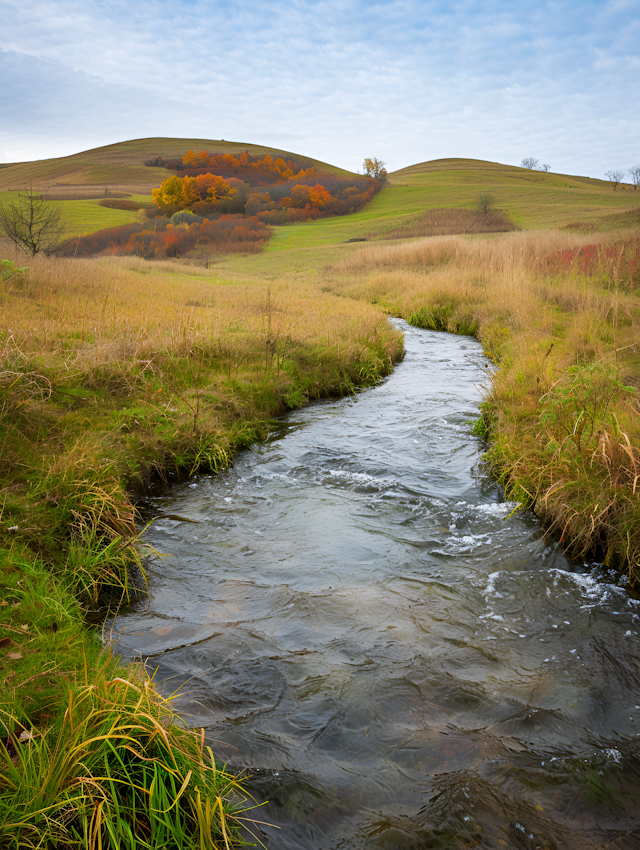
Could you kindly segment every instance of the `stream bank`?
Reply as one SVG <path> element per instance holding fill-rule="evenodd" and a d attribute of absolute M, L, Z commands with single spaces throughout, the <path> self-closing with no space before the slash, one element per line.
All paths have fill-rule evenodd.
<path fill-rule="evenodd" d="M 476 416 L 487 363 L 476 340 L 420 330 L 401 324 L 405 334 L 406 358 L 383 383 L 350 399 L 316 404 L 288 416 L 280 433 L 236 457 L 233 468 L 212 477 L 201 476 L 150 497 L 147 508 L 155 517 L 145 540 L 167 556 L 149 565 L 151 600 L 110 624 L 124 656 L 144 657 L 168 692 L 181 688 L 177 705 L 193 725 L 204 727 L 219 756 L 254 774 L 249 787 L 267 803 L 261 814 L 280 830 L 263 829 L 266 846 L 288 849 L 484 846 L 594 848 L 639 825 L 637 790 L 640 777 L 639 605 L 623 589 L 601 581 L 591 564 L 570 561 L 544 534 L 538 519 L 502 499 L 501 489 L 481 472 L 481 447 L 469 423 Z"/>

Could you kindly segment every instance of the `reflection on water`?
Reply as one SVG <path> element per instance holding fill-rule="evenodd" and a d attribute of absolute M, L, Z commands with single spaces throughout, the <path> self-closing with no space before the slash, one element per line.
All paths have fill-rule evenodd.
<path fill-rule="evenodd" d="M 623 591 L 579 570 L 543 538 L 538 523 L 501 500 L 499 489 L 477 474 L 480 448 L 467 422 L 476 417 L 485 360 L 475 340 L 418 330 L 402 323 L 408 356 L 387 381 L 353 399 L 315 405 L 292 415 L 278 437 L 241 455 L 228 473 L 193 480 L 151 500 L 157 519 L 145 536 L 156 549 L 171 556 L 150 564 L 151 599 L 113 624 L 123 652 L 147 656 L 170 691 L 186 682 L 177 707 L 208 732 L 221 759 L 252 769 L 254 794 L 271 802 L 261 813 L 281 830 L 265 829 L 262 837 L 269 848 L 419 848 L 452 847 L 593 848 L 640 825 L 640 746 L 639 605 Z"/>

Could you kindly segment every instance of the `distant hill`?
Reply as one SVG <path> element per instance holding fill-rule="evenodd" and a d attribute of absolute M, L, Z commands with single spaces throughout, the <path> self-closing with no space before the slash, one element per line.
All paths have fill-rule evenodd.
<path fill-rule="evenodd" d="M 281 229 L 269 245 L 268 252 L 341 244 L 353 240 L 368 240 L 418 238 L 434 235 L 488 233 L 511 229 L 565 228 L 586 233 L 598 231 L 636 228 L 640 226 L 640 191 L 635 193 L 630 185 L 622 185 L 614 192 L 610 183 L 593 178 L 549 172 L 532 171 L 520 167 L 473 159 L 449 158 L 418 163 L 390 173 L 387 187 L 362 210 L 345 218 L 331 218 Z M 494 215 L 477 214 L 479 195 L 487 193 L 495 198 Z"/>
<path fill-rule="evenodd" d="M 150 195 L 151 189 L 172 173 L 161 167 L 146 167 L 143 162 L 161 155 L 164 160 L 185 155 L 189 149 L 228 153 L 240 153 L 245 150 L 251 154 L 276 153 L 284 158 L 301 159 L 312 164 L 322 172 L 351 177 L 353 173 L 319 161 L 290 152 L 259 145 L 220 140 L 167 138 L 159 137 L 127 141 L 89 150 L 69 156 L 21 163 L 0 164 L 0 191 L 22 189 L 26 184 L 40 190 L 107 189 L 111 192 L 123 192 L 142 195 Z"/>
<path fill-rule="evenodd" d="M 608 181 L 595 178 L 551 172 L 545 172 L 489 161 L 460 158 L 445 158 L 436 160 L 422 162 L 397 170 L 390 175 L 396 183 L 404 178 L 416 176 L 440 171 L 489 172 L 494 172 L 493 177 L 499 177 L 524 180 L 534 183 L 567 187 L 567 180 L 576 181 L 588 186 L 605 188 L 612 192 L 611 185 Z"/>

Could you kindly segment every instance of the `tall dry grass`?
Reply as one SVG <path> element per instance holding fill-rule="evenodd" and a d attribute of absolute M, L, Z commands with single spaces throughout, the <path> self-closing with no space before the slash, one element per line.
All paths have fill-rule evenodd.
<path fill-rule="evenodd" d="M 5 320 L 1 329 L 4 356 L 13 348 L 28 356 L 38 356 L 49 362 L 82 368 L 126 360 L 132 362 L 159 351 L 189 354 L 198 346 L 227 340 L 241 349 L 261 346 L 266 330 L 264 322 L 271 310 L 272 333 L 286 334 L 296 346 L 320 341 L 335 348 L 354 346 L 354 340 L 370 334 L 382 324 L 379 315 L 364 303 L 355 310 L 309 286 L 283 281 L 270 284 L 270 307 L 267 287 L 255 285 L 217 285 L 215 278 L 205 278 L 201 270 L 168 262 L 150 264 L 141 259 L 59 260 L 36 256 L 30 263 L 30 272 L 4 282 L 0 295 Z"/>
<path fill-rule="evenodd" d="M 130 577 L 136 562 L 136 514 L 130 488 L 148 483 L 154 475 L 167 477 L 226 466 L 233 452 L 264 433 L 273 417 L 312 398 L 349 392 L 386 374 L 402 352 L 402 339 L 375 307 L 346 300 L 299 283 L 221 285 L 192 266 L 115 257 L 100 261 L 34 258 L 29 269 L 2 263 L 0 291 L 0 600 L 4 605 L 0 636 L 0 760 L 6 769 L 0 785 L 0 837 L 26 847 L 53 845 L 100 847 L 233 847 L 240 843 L 238 824 L 246 819 L 240 785 L 217 766 L 200 742 L 173 722 L 165 704 L 143 676 L 100 659 L 98 641 L 84 627 L 83 614 L 99 620 L 112 606 L 132 598 L 137 589 Z"/>
<path fill-rule="evenodd" d="M 269 285 L 220 285 L 192 267 L 170 263 L 147 263 L 140 259 L 66 260 L 35 257 L 29 270 L 6 275 L 0 286 L 0 307 L 4 320 L 0 333 L 0 410 L 6 430 L 0 453 L 4 468 L 0 483 L 16 491 L 20 470 L 36 462 L 42 467 L 38 485 L 30 484 L 31 492 L 46 491 L 57 506 L 63 505 L 75 528 L 83 527 L 82 512 L 101 517 L 101 527 L 120 535 L 126 506 L 117 507 L 115 496 L 119 480 L 146 482 L 154 474 L 225 464 L 230 452 L 254 438 L 264 420 L 314 397 L 345 392 L 387 373 L 402 349 L 400 337 L 377 311 L 364 302 L 356 306 L 308 285 L 284 281 Z M 30 544 L 44 540 L 40 512 L 32 505 L 28 521 L 18 524 Z M 103 513 L 95 504 L 97 491 L 107 494 Z"/>
<path fill-rule="evenodd" d="M 393 245 L 369 244 L 326 271 L 325 289 L 368 302 L 423 327 L 476 335 L 498 368 L 485 407 L 482 427 L 493 439 L 488 461 L 510 495 L 535 508 L 574 557 L 603 557 L 606 563 L 628 572 L 633 582 L 640 582 L 640 301 L 640 241 L 638 233 L 585 235 L 551 230 L 542 232 L 519 232 L 485 238 L 441 237 Z"/>

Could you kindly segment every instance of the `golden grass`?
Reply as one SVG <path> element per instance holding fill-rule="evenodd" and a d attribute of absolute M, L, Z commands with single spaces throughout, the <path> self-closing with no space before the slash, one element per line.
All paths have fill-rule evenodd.
<path fill-rule="evenodd" d="M 380 315 L 367 304 L 359 304 L 356 308 L 311 286 L 284 280 L 270 283 L 270 297 L 266 286 L 234 284 L 218 285 L 215 278 L 204 274 L 202 269 L 170 262 L 150 264 L 139 258 L 107 258 L 103 260 L 52 260 L 37 256 L 30 263 L 30 273 L 25 280 L 9 282 L 0 293 L 0 302 L 9 320 L 4 343 L 5 353 L 15 349 L 29 358 L 44 358 L 47 363 L 61 363 L 70 368 L 91 368 L 123 361 L 140 364 L 157 352 L 190 354 L 203 345 L 231 345 L 239 354 L 264 347 L 269 309 L 271 313 L 272 335 L 286 335 L 292 347 L 322 342 L 337 349 L 354 345 L 353 340 L 371 334 L 381 323 Z"/>
<path fill-rule="evenodd" d="M 135 593 L 130 568 L 137 562 L 135 512 L 127 487 L 147 484 L 154 475 L 168 478 L 226 466 L 233 452 L 256 441 L 276 416 L 313 398 L 348 393 L 387 374 L 402 351 L 402 339 L 379 311 L 364 302 L 357 304 L 296 281 L 222 284 L 201 269 L 172 262 L 148 263 L 139 259 L 69 260 L 35 257 L 29 270 L 3 264 L 0 298 L 0 600 L 28 630 L 0 623 L 0 654 L 8 645 L 18 649 L 0 671 L 0 756 L 10 778 L 0 785 L 0 821 L 29 848 L 48 830 L 61 841 L 90 826 L 90 846 L 110 848 L 183 846 L 230 847 L 239 845 L 235 823 L 247 817 L 233 777 L 225 775 L 190 734 L 167 722 L 164 703 L 141 674 L 102 669 L 96 640 L 83 628 L 81 605 L 98 617 Z M 118 705 L 111 692 L 121 685 L 132 694 L 145 692 L 145 706 Z M 82 752 L 82 765 L 68 765 L 68 732 L 74 735 L 73 752 Z M 73 700 L 76 707 L 90 709 L 68 725 Z M 22 746 L 12 731 L 23 728 L 32 744 Z M 102 738 L 94 727 L 104 721 L 110 727 Z M 94 711 L 98 691 L 109 699 Z M 154 813 L 174 813 L 160 822 Z"/>

